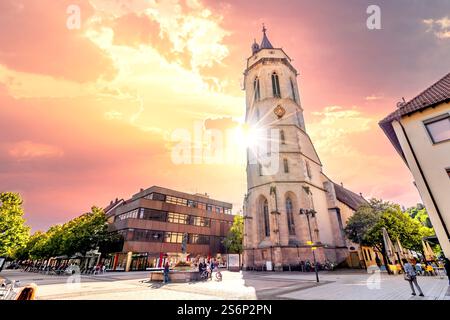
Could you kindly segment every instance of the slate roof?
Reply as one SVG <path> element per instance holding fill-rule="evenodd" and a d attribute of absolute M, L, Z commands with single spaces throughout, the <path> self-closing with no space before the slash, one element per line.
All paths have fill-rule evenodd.
<path fill-rule="evenodd" d="M 369 203 L 361 196 L 349 190 L 338 184 L 334 183 L 334 187 L 336 195 L 336 198 L 341 202 L 345 204 L 352 209 L 356 211 L 360 205 Z"/>
<path fill-rule="evenodd" d="M 259 49 L 272 49 L 274 48 L 270 42 L 266 34 L 266 30 L 267 30 L 264 26 L 263 28 L 263 37 L 260 47 L 259 45 Z"/>
<path fill-rule="evenodd" d="M 429 107 L 433 107 L 441 103 L 445 103 L 450 102 L 450 72 L 448 74 L 435 83 L 415 97 L 408 102 L 403 104 L 396 110 L 379 122 L 379 125 L 382 129 L 402 158 L 405 159 L 402 149 L 394 130 L 392 126 L 392 121 L 419 111 Z"/>

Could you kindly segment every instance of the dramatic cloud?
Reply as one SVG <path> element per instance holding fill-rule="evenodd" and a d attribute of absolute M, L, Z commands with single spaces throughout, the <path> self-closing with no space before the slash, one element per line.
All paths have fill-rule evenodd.
<path fill-rule="evenodd" d="M 450 9 L 447 3 L 436 1 L 410 5 L 409 0 L 381 1 L 383 30 L 370 31 L 365 25 L 368 0 L 346 3 L 328 0 L 326 4 L 303 0 L 258 1 L 194 0 L 76 0 L 2 0 L 0 6 L 0 189 L 18 191 L 24 195 L 27 219 L 34 229 L 65 221 L 87 210 L 94 204 L 103 206 L 116 197 L 126 197 L 149 185 L 160 185 L 188 192 L 208 192 L 212 197 L 232 202 L 237 213 L 241 207 L 246 188 L 245 163 L 238 163 L 176 165 L 171 158 L 171 134 L 179 128 L 193 136 L 197 123 L 205 131 L 209 129 L 227 130 L 241 123 L 245 116 L 245 100 L 242 88 L 243 73 L 253 40 L 260 42 L 262 22 L 266 24 L 271 42 L 286 51 L 298 72 L 299 90 L 307 128 L 330 178 L 368 196 L 375 196 L 409 205 L 420 200 L 408 170 L 377 125 L 379 120 L 394 109 L 401 97 L 412 97 L 441 77 L 450 69 L 448 33 L 448 18 L 441 15 Z M 81 10 L 81 28 L 70 30 L 66 27 L 68 5 L 77 4 Z"/>

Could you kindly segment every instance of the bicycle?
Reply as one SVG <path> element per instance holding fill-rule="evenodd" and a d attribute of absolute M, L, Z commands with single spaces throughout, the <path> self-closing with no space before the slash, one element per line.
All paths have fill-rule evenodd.
<path fill-rule="evenodd" d="M 217 268 L 215 268 L 216 274 L 215 272 L 215 277 L 217 281 L 222 281 L 222 275 L 219 269 Z"/>
<path fill-rule="evenodd" d="M 209 276 L 209 274 L 207 270 L 205 270 L 201 272 L 200 277 L 201 280 L 208 280 Z"/>

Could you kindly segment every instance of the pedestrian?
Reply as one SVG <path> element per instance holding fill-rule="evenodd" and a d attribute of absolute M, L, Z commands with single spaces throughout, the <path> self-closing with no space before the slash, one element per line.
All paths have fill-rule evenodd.
<path fill-rule="evenodd" d="M 380 268 L 381 266 L 381 261 L 377 254 L 374 256 L 376 256 L 375 260 L 378 267 Z"/>
<path fill-rule="evenodd" d="M 215 264 L 213 258 L 210 262 L 210 277 L 212 280 L 212 275 L 215 268 Z"/>
<path fill-rule="evenodd" d="M 164 281 L 162 282 L 167 283 L 169 282 L 169 276 L 170 266 L 168 260 L 164 266 Z"/>
<path fill-rule="evenodd" d="M 449 286 L 450 284 L 450 261 L 447 257 L 446 259 L 445 257 L 444 262 L 445 260 L 444 264 L 444 268 L 447 276 L 449 280 Z"/>
<path fill-rule="evenodd" d="M 416 272 L 418 275 L 422 275 L 423 272 L 422 267 L 420 261 L 416 261 L 415 268 Z"/>
<path fill-rule="evenodd" d="M 412 295 L 416 296 L 415 288 L 414 290 L 414 285 L 415 285 L 419 292 L 419 296 L 424 296 L 424 295 L 417 281 L 417 277 L 415 269 L 408 261 L 407 259 L 402 259 L 403 263 L 404 271 L 404 279 L 409 282 L 412 291 Z"/>

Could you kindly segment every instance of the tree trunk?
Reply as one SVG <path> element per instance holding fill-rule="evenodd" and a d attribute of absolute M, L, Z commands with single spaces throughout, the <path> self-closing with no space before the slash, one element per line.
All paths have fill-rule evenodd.
<path fill-rule="evenodd" d="M 386 268 L 389 275 L 391 275 L 394 273 L 390 270 L 389 265 L 389 260 L 386 253 L 386 249 L 384 244 L 384 240 L 382 243 L 381 251 L 383 258 L 384 259 Z"/>

